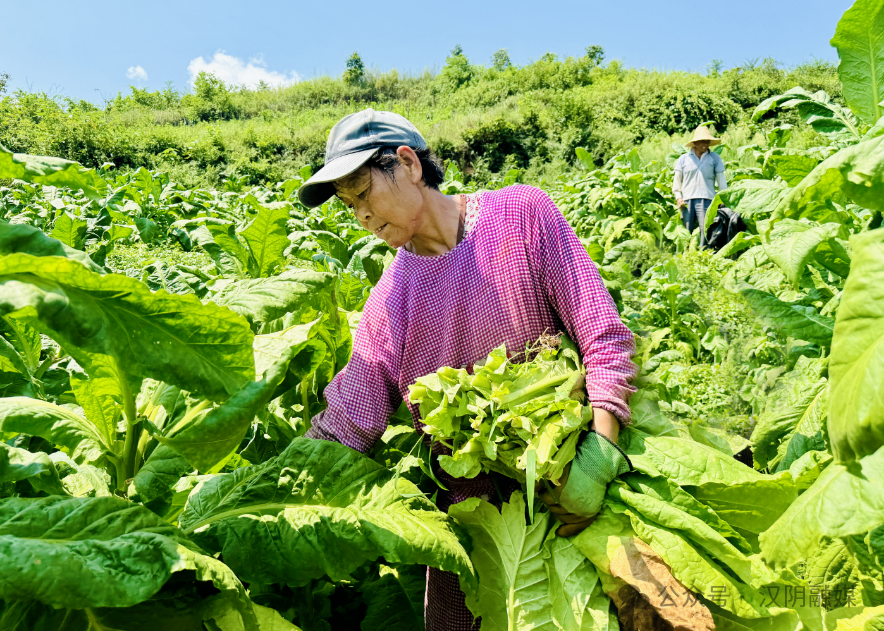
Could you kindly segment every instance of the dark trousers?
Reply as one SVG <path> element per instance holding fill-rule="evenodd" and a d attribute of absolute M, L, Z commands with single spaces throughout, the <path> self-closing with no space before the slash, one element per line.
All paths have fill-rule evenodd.
<path fill-rule="evenodd" d="M 706 236 L 704 226 L 706 217 L 706 213 L 711 203 L 711 200 L 698 198 L 685 200 L 685 206 L 681 210 L 681 216 L 682 222 L 686 229 L 692 233 L 698 226 L 700 229 L 700 239 L 699 244 L 701 250 L 707 246 Z"/>

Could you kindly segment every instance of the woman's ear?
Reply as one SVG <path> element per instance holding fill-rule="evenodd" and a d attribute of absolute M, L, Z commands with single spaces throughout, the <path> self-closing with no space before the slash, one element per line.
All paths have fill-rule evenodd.
<path fill-rule="evenodd" d="M 401 166 L 408 179 L 416 186 L 422 179 L 422 166 L 420 160 L 415 152 L 411 147 L 405 146 L 400 146 L 397 150 L 397 155 Z"/>

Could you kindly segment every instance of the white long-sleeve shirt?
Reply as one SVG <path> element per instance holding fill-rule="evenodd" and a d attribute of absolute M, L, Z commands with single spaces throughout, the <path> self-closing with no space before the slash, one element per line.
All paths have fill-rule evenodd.
<path fill-rule="evenodd" d="M 717 180 L 719 192 L 728 189 L 725 177 L 725 166 L 720 156 L 712 151 L 706 151 L 700 158 L 691 150 L 679 157 L 674 168 L 673 193 L 677 199 L 714 199 L 716 192 L 715 185 Z"/>

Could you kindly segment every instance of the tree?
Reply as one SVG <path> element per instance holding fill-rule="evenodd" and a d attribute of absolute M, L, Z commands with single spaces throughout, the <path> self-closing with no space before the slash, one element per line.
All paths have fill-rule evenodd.
<path fill-rule="evenodd" d="M 364 63 L 358 53 L 354 51 L 348 59 L 346 63 L 346 69 L 343 75 L 343 78 L 345 82 L 351 85 L 357 85 L 363 82 L 365 78 L 365 70 Z"/>
<path fill-rule="evenodd" d="M 463 51 L 462 47 L 458 44 L 454 48 L 446 59 L 446 63 L 439 75 L 439 80 L 449 88 L 456 90 L 469 82 L 473 76 L 473 69 Z"/>
<path fill-rule="evenodd" d="M 508 54 L 508 49 L 501 49 L 492 54 L 492 65 L 495 70 L 503 71 L 512 66 L 510 58 Z"/>
<path fill-rule="evenodd" d="M 0 94 L 2 94 L 5 90 L 6 85 L 10 78 L 9 74 L 0 72 Z"/>
<path fill-rule="evenodd" d="M 596 45 L 591 45 L 586 48 L 586 52 L 585 59 L 593 66 L 600 66 L 604 59 L 605 55 L 603 47 Z"/>

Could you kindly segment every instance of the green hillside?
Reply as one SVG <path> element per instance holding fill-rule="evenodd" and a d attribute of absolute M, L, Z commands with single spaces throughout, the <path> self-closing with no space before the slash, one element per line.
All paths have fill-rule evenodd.
<path fill-rule="evenodd" d="M 585 147 L 598 165 L 638 144 L 645 159 L 661 159 L 669 151 L 670 135 L 682 135 L 703 122 L 714 121 L 717 129 L 749 139 L 755 131 L 744 123 L 758 102 L 799 85 L 810 91 L 824 90 L 837 99 L 841 92 L 834 64 L 817 61 L 786 70 L 770 59 L 725 70 L 713 62 L 705 74 L 628 68 L 616 61 L 605 62 L 603 49 L 591 45 L 583 57 L 562 59 L 551 53 L 521 68 L 511 64 L 505 50 L 497 52 L 489 65 L 473 64 L 456 46 L 439 72 L 414 75 L 366 70 L 355 52 L 340 77 L 320 76 L 288 87 L 248 89 L 227 85 L 210 75 L 199 75 L 191 90 L 183 93 L 170 86 L 156 93 L 134 87 L 100 107 L 87 102 L 24 92 L 4 95 L 0 101 L 0 143 L 17 152 L 65 157 L 96 168 L 110 161 L 115 167 L 160 169 L 189 186 L 218 186 L 226 179 L 242 179 L 244 186 L 279 181 L 295 175 L 305 164 L 322 165 L 327 131 L 344 115 L 370 106 L 400 112 L 415 123 L 441 158 L 454 161 L 479 184 L 514 167 L 523 171 L 522 180 L 537 183 L 554 178 L 575 161 L 575 148 Z M 793 133 L 793 142 L 809 147 L 825 142 L 804 126 L 805 133 Z"/>

